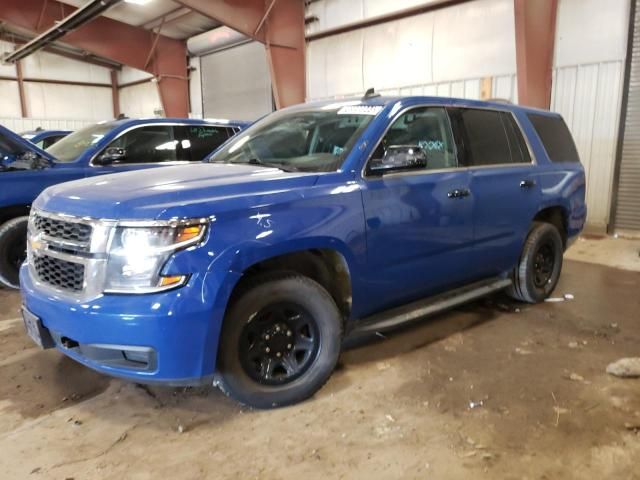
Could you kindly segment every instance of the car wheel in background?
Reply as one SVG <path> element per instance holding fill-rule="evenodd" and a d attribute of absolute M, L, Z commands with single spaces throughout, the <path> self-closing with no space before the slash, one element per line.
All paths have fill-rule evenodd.
<path fill-rule="evenodd" d="M 19 286 L 19 272 L 20 266 L 26 258 L 26 247 L 28 216 L 11 219 L 0 226 L 0 284 L 6 287 L 17 289 Z"/>

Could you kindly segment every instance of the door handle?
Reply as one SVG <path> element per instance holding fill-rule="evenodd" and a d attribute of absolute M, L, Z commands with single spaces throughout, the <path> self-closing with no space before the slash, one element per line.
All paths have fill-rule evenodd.
<path fill-rule="evenodd" d="M 520 187 L 523 188 L 531 188 L 535 186 L 536 185 L 536 181 L 531 179 L 526 179 L 528 180 L 522 180 L 520 183 Z"/>
<path fill-rule="evenodd" d="M 471 192 L 467 189 L 455 189 L 447 193 L 448 198 L 463 198 L 469 196 Z"/>

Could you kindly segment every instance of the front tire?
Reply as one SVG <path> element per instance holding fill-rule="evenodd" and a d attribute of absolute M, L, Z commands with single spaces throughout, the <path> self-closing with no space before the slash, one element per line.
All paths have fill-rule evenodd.
<path fill-rule="evenodd" d="M 517 300 L 529 303 L 539 303 L 548 297 L 556 287 L 561 272 L 563 259 L 563 242 L 559 231 L 554 225 L 540 222 L 534 222 L 524 245 L 518 266 L 514 269 L 513 284 L 507 291 L 509 295 Z"/>
<path fill-rule="evenodd" d="M 24 216 L 15 218 L 4 223 L 0 228 L 0 284 L 8 288 L 19 289 L 19 268 L 26 258 L 26 249 L 28 217 Z"/>
<path fill-rule="evenodd" d="M 252 407 L 266 409 L 298 403 L 310 397 L 324 385 L 335 368 L 340 353 L 342 336 L 342 321 L 340 313 L 333 299 L 323 287 L 309 278 L 295 274 L 277 274 L 264 277 L 248 286 L 232 304 L 225 318 L 221 336 L 218 363 L 217 383 L 225 393 L 240 402 Z"/>

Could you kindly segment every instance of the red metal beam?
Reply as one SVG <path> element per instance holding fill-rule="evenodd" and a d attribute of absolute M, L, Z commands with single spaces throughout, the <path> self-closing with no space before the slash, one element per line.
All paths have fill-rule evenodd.
<path fill-rule="evenodd" d="M 264 44 L 271 73 L 273 93 L 277 108 L 303 102 L 305 98 L 306 89 L 305 70 L 304 7 L 304 2 L 300 0 L 244 0 L 232 2 L 227 0 L 173 0 L 179 4 L 185 6 L 200 14 L 215 20 Z"/>
<path fill-rule="evenodd" d="M 18 84 L 20 102 L 21 110 L 21 114 L 22 118 L 28 117 L 28 112 L 27 108 L 25 91 L 24 86 L 24 80 L 21 61 L 17 61 L 15 65 L 16 69 L 16 73 Z"/>
<path fill-rule="evenodd" d="M 111 70 L 110 74 L 111 80 L 112 96 L 113 114 L 114 118 L 118 117 L 120 113 L 119 96 L 119 91 L 117 73 L 115 70 Z"/>
<path fill-rule="evenodd" d="M 557 0 L 514 0 L 516 41 L 516 56 L 519 104 L 546 109 L 550 108 L 553 59 L 557 10 Z"/>
<path fill-rule="evenodd" d="M 187 55 L 185 43 L 161 35 L 158 39 L 155 53 L 145 67 L 145 63 L 154 43 L 154 34 L 142 28 L 133 26 L 102 16 L 62 37 L 65 43 L 118 63 L 149 72 L 157 77 L 166 116 L 186 117 L 188 113 L 188 94 Z M 39 21 L 41 30 L 50 28 L 56 21 L 61 19 L 62 11 L 67 15 L 76 10 L 55 0 L 47 0 L 43 8 L 43 0 L 1 0 L 0 5 L 0 19 L 12 25 L 35 32 Z"/>

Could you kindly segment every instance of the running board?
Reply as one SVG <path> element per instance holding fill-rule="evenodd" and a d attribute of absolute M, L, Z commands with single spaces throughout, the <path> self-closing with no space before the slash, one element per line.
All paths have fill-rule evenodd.
<path fill-rule="evenodd" d="M 358 321 L 350 334 L 362 334 L 388 330 L 420 318 L 440 312 L 508 287 L 512 283 L 510 279 L 500 278 L 495 278 L 475 283 L 451 291 L 446 293 L 430 297 L 376 314 Z"/>

